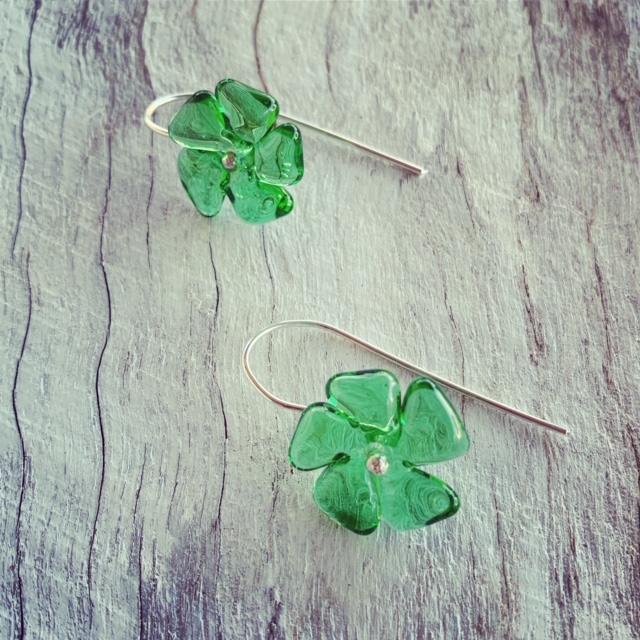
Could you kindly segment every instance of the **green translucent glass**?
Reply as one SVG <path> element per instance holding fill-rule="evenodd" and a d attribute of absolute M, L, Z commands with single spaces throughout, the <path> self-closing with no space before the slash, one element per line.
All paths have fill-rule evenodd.
<path fill-rule="evenodd" d="M 292 185 L 300 181 L 303 175 L 302 148 L 302 142 L 299 130 L 293 125 L 288 123 L 280 126 L 270 132 L 255 146 L 256 172 L 260 179 L 273 184 L 284 185 Z"/>
<path fill-rule="evenodd" d="M 247 171 L 235 171 L 230 176 L 229 186 L 227 193 L 238 216 L 247 222 L 255 224 L 262 224 L 279 218 L 289 213 L 293 206 L 293 199 L 287 191 L 278 186 L 259 181 L 253 172 Z"/>
<path fill-rule="evenodd" d="M 400 409 L 401 389 L 397 378 L 391 373 L 381 370 L 354 372 L 334 375 L 327 383 L 326 392 L 330 402 L 350 416 L 364 430 L 370 430 L 388 432 L 397 427 Z"/>
<path fill-rule="evenodd" d="M 303 412 L 290 446 L 289 455 L 292 464 L 299 469 L 310 470 L 329 465 L 316 481 L 314 488 L 314 499 L 321 510 L 336 522 L 357 533 L 371 533 L 383 518 L 392 528 L 402 530 L 413 529 L 434 523 L 455 514 L 459 507 L 459 499 L 454 490 L 441 480 L 420 470 L 415 466 L 446 461 L 464 454 L 469 448 L 469 439 L 461 419 L 441 389 L 430 379 L 420 377 L 411 383 L 401 404 L 399 382 L 393 374 L 382 370 L 337 374 L 326 383 L 329 403 L 313 403 Z"/>
<path fill-rule="evenodd" d="M 333 462 L 317 479 L 314 486 L 314 496 L 316 503 L 323 512 L 343 526 L 359 534 L 368 534 L 373 532 L 377 527 L 380 521 L 380 510 L 378 502 L 377 492 L 372 489 L 370 474 L 366 471 L 365 458 L 361 457 L 353 458 L 344 457 Z"/>
<path fill-rule="evenodd" d="M 225 196 L 226 187 L 229 181 L 229 174 L 222 166 L 218 155 L 193 149 L 183 148 L 180 153 L 178 160 L 178 169 L 180 178 L 186 191 L 200 213 L 206 216 L 215 216 L 219 211 Z"/>
<path fill-rule="evenodd" d="M 387 523 L 394 528 L 400 530 L 410 530 L 432 524 L 454 514 L 459 509 L 459 499 L 456 493 L 443 481 L 416 468 L 408 467 L 402 464 L 392 464 L 386 474 L 378 477 L 378 489 L 382 512 Z"/>
<path fill-rule="evenodd" d="M 213 94 L 207 91 L 199 91 L 188 100 L 172 119 L 168 128 L 170 137 L 180 145 L 192 149 L 226 152 L 233 149 L 233 134 L 225 128 L 225 123 L 217 101 Z"/>
<path fill-rule="evenodd" d="M 418 378 L 411 383 L 406 392 L 402 410 L 402 435 L 396 447 L 397 453 L 416 465 L 446 461 L 463 455 L 469 449 L 469 439 L 461 419 L 447 397 L 433 381 L 425 378 Z"/>
<path fill-rule="evenodd" d="M 360 449 L 366 447 L 366 439 L 361 430 L 354 428 L 346 418 L 332 407 L 323 403 L 315 403 L 306 408 L 302 415 L 295 433 L 290 445 L 289 456 L 291 463 L 300 470 L 312 470 L 326 465 L 345 452 Z"/>
<path fill-rule="evenodd" d="M 228 128 L 245 141 L 254 144 L 258 142 L 275 124 L 279 110 L 279 106 L 275 99 L 269 95 L 230 79 L 226 79 L 219 82 L 214 93 L 221 108 L 220 109 Z"/>
<path fill-rule="evenodd" d="M 269 95 L 230 79 L 218 82 L 215 93 L 200 91 L 193 95 L 176 114 L 169 125 L 169 136 L 184 148 L 178 160 L 179 174 L 185 190 L 200 213 L 211 218 L 218 214 L 226 196 L 230 200 L 236 212 L 243 220 L 255 224 L 263 224 L 288 214 L 293 209 L 293 198 L 281 187 L 295 184 L 302 178 L 304 170 L 301 134 L 296 126 L 287 123 L 275 128 L 279 108 L 277 102 Z"/>

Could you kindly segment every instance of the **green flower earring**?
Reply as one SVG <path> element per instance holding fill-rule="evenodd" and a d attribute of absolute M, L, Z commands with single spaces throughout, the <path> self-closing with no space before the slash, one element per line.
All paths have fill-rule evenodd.
<path fill-rule="evenodd" d="M 247 222 L 261 224 L 286 216 L 293 209 L 293 198 L 283 187 L 299 182 L 304 172 L 302 141 L 301 134 L 295 125 L 288 123 L 276 127 L 279 108 L 275 98 L 229 78 L 218 83 L 215 93 L 200 91 L 192 95 L 171 120 L 168 129 L 170 138 L 183 147 L 178 158 L 178 170 L 183 186 L 198 211 L 204 216 L 213 217 L 218 214 L 225 198 L 229 198 L 238 216 Z"/>
<path fill-rule="evenodd" d="M 429 378 L 416 378 L 408 388 L 404 400 L 400 403 L 400 384 L 392 373 L 382 370 L 338 374 L 329 380 L 326 388 L 329 401 L 312 404 L 304 410 L 290 445 L 289 458 L 293 466 L 303 471 L 327 467 L 315 482 L 314 497 L 317 505 L 328 516 L 343 526 L 357 533 L 366 534 L 373 532 L 383 518 L 394 529 L 407 530 L 429 525 L 455 514 L 460 504 L 457 493 L 444 482 L 416 468 L 417 466 L 447 461 L 464 454 L 469 449 L 469 439 L 462 421 L 448 399 L 437 385 Z"/>
<path fill-rule="evenodd" d="M 304 173 L 302 137 L 296 124 L 354 146 L 360 151 L 393 164 L 411 174 L 421 176 L 426 172 L 423 168 L 380 151 L 342 135 L 293 117 L 280 114 L 278 103 L 272 96 L 234 80 L 226 79 L 219 82 L 214 92 L 200 91 L 193 94 L 175 94 L 156 99 L 146 109 L 144 119 L 147 126 L 156 133 L 167 136 L 183 147 L 178 158 L 178 170 L 183 186 L 198 211 L 205 216 L 215 218 L 227 196 L 238 216 L 248 223 L 261 224 L 286 216 L 293 209 L 293 198 L 284 188 L 299 183 Z M 165 129 L 153 121 L 154 113 L 164 105 L 187 99 Z M 296 123 L 275 124 L 279 115 Z"/>
<path fill-rule="evenodd" d="M 445 462 L 464 455 L 469 448 L 470 441 L 462 420 L 438 383 L 518 417 L 564 435 L 569 434 L 566 429 L 449 382 L 333 326 L 313 320 L 292 320 L 271 325 L 252 338 L 244 349 L 243 367 L 251 383 L 267 398 L 286 408 L 303 411 L 289 447 L 289 460 L 296 469 L 308 471 L 326 467 L 315 482 L 313 493 L 317 506 L 335 522 L 358 534 L 371 534 L 384 519 L 393 529 L 410 530 L 433 524 L 455 514 L 461 503 L 455 491 L 443 481 L 417 468 L 423 465 Z M 316 402 L 307 407 L 280 399 L 260 384 L 249 366 L 249 355 L 255 344 L 264 336 L 284 326 L 312 327 L 322 329 L 346 338 L 354 343 L 422 376 L 412 381 L 402 400 L 400 385 L 395 375 L 385 370 L 370 370 L 334 375 L 326 385 L 327 402 Z"/>

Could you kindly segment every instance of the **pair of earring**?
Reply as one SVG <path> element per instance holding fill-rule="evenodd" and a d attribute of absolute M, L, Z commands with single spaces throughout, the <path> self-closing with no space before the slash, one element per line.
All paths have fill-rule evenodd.
<path fill-rule="evenodd" d="M 333 326 L 313 320 L 293 320 L 274 324 L 256 334 L 246 345 L 243 355 L 243 368 L 251 383 L 268 399 L 288 409 L 303 411 L 289 447 L 289 461 L 298 470 L 314 470 L 326 467 L 314 484 L 314 499 L 319 508 L 334 521 L 359 534 L 371 534 L 383 519 L 395 529 L 408 530 L 429 525 L 456 514 L 460 505 L 459 497 L 447 483 L 417 468 L 424 465 L 444 462 L 464 455 L 471 444 L 462 419 L 439 385 L 446 386 L 464 395 L 559 434 L 568 435 L 567 429 L 513 408 L 444 379 Z M 247 222 L 262 224 L 290 213 L 294 201 L 284 188 L 301 180 L 304 171 L 301 135 L 296 124 L 286 123 L 276 127 L 279 108 L 273 97 L 232 80 L 222 80 L 213 93 L 177 94 L 153 101 L 145 112 L 145 123 L 155 132 L 169 136 L 183 147 L 177 162 L 181 181 L 199 213 L 212 217 L 218 214 L 225 197 L 229 198 L 237 214 Z M 279 328 L 296 326 L 313 327 L 334 333 L 418 375 L 402 397 L 398 378 L 387 370 L 370 370 L 335 374 L 326 384 L 327 400 L 305 406 L 277 398 L 258 381 L 249 364 L 250 352 L 260 339 Z M 425 173 L 421 168 L 330 131 L 296 119 L 301 124 L 351 144 L 417 175 Z M 162 105 L 189 97 L 165 130 L 153 121 L 154 112 Z"/>

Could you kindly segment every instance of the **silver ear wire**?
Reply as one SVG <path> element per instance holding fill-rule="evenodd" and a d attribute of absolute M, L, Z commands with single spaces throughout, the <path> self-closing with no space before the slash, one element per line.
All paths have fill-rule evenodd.
<path fill-rule="evenodd" d="M 421 376 L 425 376 L 446 387 L 516 417 L 563 435 L 569 435 L 569 430 L 543 419 L 511 407 L 493 399 L 449 381 L 390 353 L 330 324 L 314 320 L 290 320 L 276 323 L 267 327 L 251 338 L 244 348 L 242 360 L 244 371 L 252 384 L 264 397 L 285 408 L 300 411 L 304 410 L 305 406 L 279 398 L 266 389 L 257 379 L 249 364 L 249 356 L 256 343 L 265 336 L 281 328 L 288 327 L 307 327 L 319 329 L 338 335 L 363 348 L 395 364 Z"/>
<path fill-rule="evenodd" d="M 391 164 L 414 176 L 422 176 L 426 174 L 427 170 L 417 165 L 381 151 L 331 130 L 315 125 L 304 120 L 280 113 L 279 117 L 310 130 L 356 148 L 360 151 L 378 159 Z M 167 128 L 161 126 L 154 122 L 153 117 L 156 111 L 161 107 L 174 102 L 188 100 L 194 93 L 179 93 L 158 98 L 149 104 L 144 114 L 144 123 L 155 133 L 168 137 L 169 133 Z"/>

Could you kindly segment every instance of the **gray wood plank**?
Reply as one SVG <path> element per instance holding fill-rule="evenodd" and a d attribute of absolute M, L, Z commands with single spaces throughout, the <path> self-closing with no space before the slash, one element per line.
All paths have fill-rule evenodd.
<path fill-rule="evenodd" d="M 4 3 L 2 14 L 0 180 L 3 187 L 0 372 L 0 637 L 433 638 L 631 638 L 640 636 L 639 234 L 640 2 L 407 2 L 195 2 L 191 5 L 155 0 L 148 3 Z M 297 416 L 262 399 L 244 378 L 239 357 L 249 336 L 272 321 L 308 316 L 332 322 L 462 384 L 572 428 L 570 439 L 549 434 L 453 394 L 473 441 L 467 456 L 429 469 L 460 492 L 463 507 L 455 517 L 420 531 L 399 534 L 384 526 L 365 539 L 340 529 L 319 513 L 312 500 L 313 473 L 291 472 L 286 454 Z M 290 217 L 258 229 L 241 223 L 226 204 L 219 218 L 207 221 L 192 209 L 176 177 L 176 146 L 143 127 L 142 112 L 153 96 L 213 86 L 227 76 L 270 91 L 286 110 L 427 166 L 429 173 L 419 180 L 327 140 L 305 134 L 305 178 L 291 190 L 297 203 Z M 325 379 L 338 371 L 386 365 L 371 355 L 323 334 L 290 329 L 256 350 L 256 369 L 271 389 L 299 403 L 322 400 Z"/>

